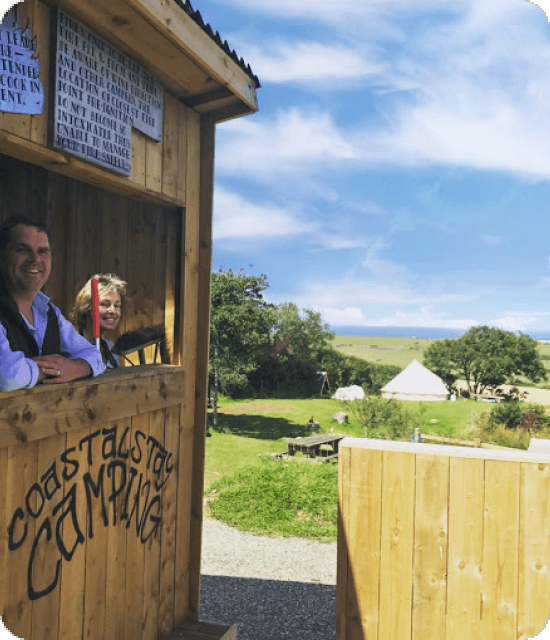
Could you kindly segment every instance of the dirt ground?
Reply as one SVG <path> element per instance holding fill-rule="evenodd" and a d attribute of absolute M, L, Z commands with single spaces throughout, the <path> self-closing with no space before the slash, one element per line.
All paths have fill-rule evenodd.
<path fill-rule="evenodd" d="M 520 392 L 527 392 L 526 402 L 531 403 L 535 403 L 543 405 L 550 405 L 550 390 L 526 387 L 517 387 Z M 508 392 L 512 387 L 509 385 L 500 385 L 504 392 Z M 462 389 L 467 389 L 466 383 L 460 380 L 459 387 Z"/>

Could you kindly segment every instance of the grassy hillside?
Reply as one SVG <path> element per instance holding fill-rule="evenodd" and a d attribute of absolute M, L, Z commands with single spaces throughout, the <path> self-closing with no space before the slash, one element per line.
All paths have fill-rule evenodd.
<path fill-rule="evenodd" d="M 375 363 L 393 365 L 405 368 L 414 358 L 422 363 L 424 351 L 436 340 L 411 338 L 366 337 L 364 336 L 336 336 L 333 343 L 334 348 L 346 355 L 358 357 Z"/>
<path fill-rule="evenodd" d="M 375 363 L 393 365 L 405 368 L 414 358 L 422 363 L 424 352 L 435 340 L 427 339 L 356 336 L 336 336 L 333 343 L 334 348 L 347 355 L 358 357 Z M 519 377 L 516 383 L 539 388 L 550 389 L 550 342 L 538 342 L 538 348 L 542 361 L 548 372 L 548 379 L 538 384 L 534 384 Z"/>

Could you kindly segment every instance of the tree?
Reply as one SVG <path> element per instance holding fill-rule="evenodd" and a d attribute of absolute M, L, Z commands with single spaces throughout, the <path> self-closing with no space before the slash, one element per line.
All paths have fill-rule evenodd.
<path fill-rule="evenodd" d="M 477 326 L 472 328 L 456 340 L 443 340 L 435 342 L 424 353 L 424 365 L 447 381 L 452 382 L 457 378 L 463 378 L 467 383 L 470 394 L 478 394 L 488 387 L 493 387 L 510 382 L 517 376 L 523 376 L 535 383 L 546 378 L 546 371 L 538 353 L 536 341 L 524 334 L 518 334 L 489 326 Z"/>
<path fill-rule="evenodd" d="M 271 331 L 271 346 L 259 368 L 250 375 L 250 383 L 257 390 L 282 392 L 292 390 L 294 394 L 307 395 L 320 390 L 321 381 L 317 374 L 324 355 L 331 349 L 330 344 L 334 336 L 318 311 L 305 308 L 301 313 L 295 303 L 284 303 L 276 306 L 276 315 Z"/>
<path fill-rule="evenodd" d="M 270 331 L 275 319 L 275 309 L 263 299 L 263 293 L 269 286 L 265 275 L 256 276 L 247 276 L 243 270 L 237 272 L 220 270 L 211 274 L 210 365 L 214 380 L 214 402 L 216 415 L 218 392 L 229 393 L 233 389 L 245 386 L 248 382 L 248 374 L 256 368 L 263 355 L 270 347 Z"/>

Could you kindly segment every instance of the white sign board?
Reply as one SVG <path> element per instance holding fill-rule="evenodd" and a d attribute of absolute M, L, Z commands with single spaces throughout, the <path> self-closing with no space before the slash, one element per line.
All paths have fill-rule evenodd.
<path fill-rule="evenodd" d="M 122 174 L 129 175 L 131 167 L 131 132 L 132 126 L 159 142 L 162 138 L 164 91 L 161 83 L 142 66 L 65 12 L 58 10 L 56 48 L 56 62 L 53 129 L 53 145 L 85 159 Z"/>

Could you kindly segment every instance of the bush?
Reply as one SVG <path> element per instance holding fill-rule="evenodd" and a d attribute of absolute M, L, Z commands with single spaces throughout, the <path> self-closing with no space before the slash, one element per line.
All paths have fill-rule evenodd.
<path fill-rule="evenodd" d="M 422 405 L 416 414 L 411 412 L 400 403 L 394 400 L 386 399 L 376 396 L 372 396 L 361 400 L 357 400 L 350 404 L 352 415 L 364 426 L 366 438 L 374 430 L 376 436 L 391 440 L 400 439 L 410 436 L 416 428 L 420 428 L 422 416 L 426 410 Z"/>
<path fill-rule="evenodd" d="M 544 407 L 538 404 L 531 404 L 521 403 L 517 400 L 512 401 L 501 403 L 495 406 L 493 410 L 490 412 L 488 421 L 490 426 L 494 427 L 502 425 L 510 429 L 515 429 L 521 422 L 525 414 L 531 412 L 537 416 L 541 427 L 550 425 L 550 417 L 546 415 Z"/>

